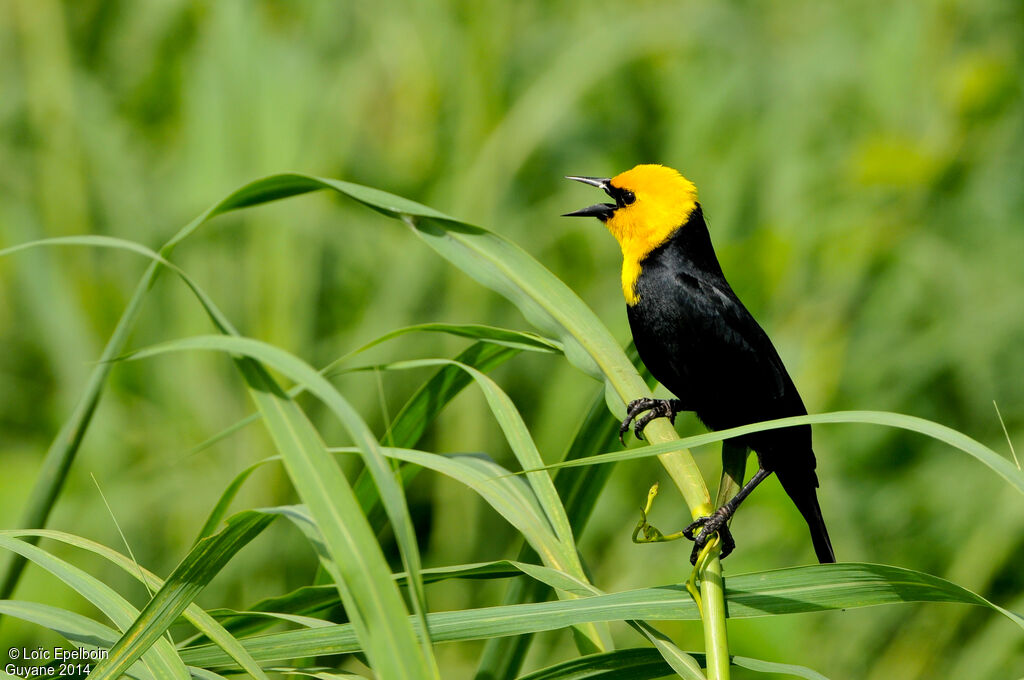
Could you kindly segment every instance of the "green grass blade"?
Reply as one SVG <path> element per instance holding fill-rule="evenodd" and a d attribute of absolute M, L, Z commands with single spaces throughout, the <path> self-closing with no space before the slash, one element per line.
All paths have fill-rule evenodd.
<path fill-rule="evenodd" d="M 726 594 L 731 619 L 855 608 L 906 602 L 940 602 L 969 604 L 991 608 L 1024 629 L 1024 618 L 994 604 L 967 589 L 940 578 L 900 567 L 858 563 L 844 563 L 798 567 L 733 576 L 727 579 Z M 699 616 L 692 599 L 682 585 L 634 590 L 579 599 L 505 606 L 430 614 L 429 621 L 435 642 L 478 639 L 558 629 L 586 621 L 653 620 L 697 620 Z M 347 653 L 358 649 L 358 642 L 349 624 L 320 629 L 295 631 L 265 635 L 243 642 L 256 660 L 265 661 L 315 654 Z M 210 645 L 181 651 L 187 663 L 203 665 L 231 663 L 221 651 Z"/>
<path fill-rule="evenodd" d="M 472 380 L 465 372 L 453 366 L 445 366 L 415 392 L 409 399 L 392 422 L 387 437 L 401 446 L 413 446 L 419 440 L 426 428 L 447 403 L 465 388 Z M 457 360 L 486 372 L 512 358 L 522 350 L 484 340 L 476 342 L 458 355 Z M 372 527 L 378 532 L 386 518 L 372 475 L 364 468 L 353 486 L 358 500 Z M 204 536 L 213 532 L 238 489 L 254 468 L 273 458 L 256 464 L 236 477 L 222 495 L 199 535 Z M 242 427 L 259 419 L 257 412 L 192 449 L 194 453 L 212 445 Z M 419 467 L 409 466 L 400 469 L 402 485 L 406 485 L 419 471 Z M 507 340 L 518 332 L 495 329 Z M 301 383 L 289 391 L 289 395 L 294 396 L 303 390 Z M 402 329 L 403 333 L 423 330 L 418 327 Z M 384 341 L 379 338 L 361 349 L 365 349 Z M 527 342 L 520 337 L 520 344 Z M 398 337 L 393 332 L 389 337 Z"/>
<path fill-rule="evenodd" d="M 150 589 L 159 590 L 164 587 L 164 582 L 153 574 L 135 563 L 129 558 L 108 547 L 72 534 L 49 530 L 15 530 L 3 532 L 11 537 L 29 536 L 54 540 L 95 553 L 119 567 L 126 573 L 146 584 Z M 240 644 L 214 617 L 218 610 L 209 613 L 191 603 L 184 611 L 184 616 L 203 636 L 218 645 L 232 658 L 237 665 L 255 678 L 266 680 L 266 675 Z M 317 595 L 332 606 L 340 604 L 336 587 L 332 585 L 311 587 L 311 591 L 317 591 Z M 110 631 L 108 648 L 118 640 L 120 634 L 97 623 L 96 625 Z M 92 629 L 83 623 L 82 630 L 88 634 Z M 477 569 L 483 574 L 487 565 L 478 565 Z M 269 462 L 280 458 L 273 457 L 262 462 Z M 325 591 L 330 594 L 326 598 L 320 591 Z M 491 567 L 494 572 L 498 571 L 498 567 Z"/>
<path fill-rule="evenodd" d="M 1024 617 L 1002 608 L 968 589 L 941 578 L 902 567 L 864 563 L 841 563 L 802 566 L 734 576 L 727 578 L 726 591 L 730 617 L 735 618 L 871 606 L 903 602 L 952 602 L 970 604 L 993 608 L 1024 629 Z"/>
<path fill-rule="evenodd" d="M 527 576 L 548 587 L 571 593 L 587 596 L 601 593 L 590 585 L 563 572 L 545 566 L 509 560 L 455 565 L 423 569 L 421 573 L 424 583 L 429 584 L 454 579 L 483 580 L 500 579 Z M 341 604 L 336 590 L 331 586 L 304 586 L 289 593 L 259 601 L 244 612 L 223 608 L 214 609 L 207 613 L 223 621 L 223 625 L 234 632 L 238 623 L 247 618 L 265 615 L 295 615 L 304 616 L 313 612 L 326 610 Z M 281 514 L 285 514 L 309 525 L 308 514 L 298 506 L 286 506 L 273 511 Z M 392 574 L 395 581 L 402 585 L 407 583 L 407 573 Z M 324 619 L 311 619 L 323 624 L 334 625 Z"/>
<path fill-rule="evenodd" d="M 649 623 L 642 621 L 629 621 L 629 625 L 650 641 L 661 658 L 677 676 L 689 680 L 707 680 L 701 668 L 701 664 L 693 656 L 677 647 L 668 637 L 657 630 Z"/>
<path fill-rule="evenodd" d="M 741 656 L 733 656 L 730 660 L 733 665 L 758 672 L 793 676 L 810 680 L 829 680 L 827 677 L 807 667 L 791 664 L 772 662 Z"/>
<path fill-rule="evenodd" d="M 573 474 L 577 469 L 558 470 L 554 476 L 554 482 L 560 497 L 564 499 L 564 506 L 575 535 L 579 537 L 585 529 L 593 510 L 609 476 L 614 468 L 610 466 L 599 471 L 594 468 L 587 469 L 581 474 Z M 618 444 L 619 421 L 612 417 L 605 406 L 602 395 L 598 393 L 594 397 L 568 449 L 563 457 L 563 461 L 574 460 L 591 456 Z"/>
<path fill-rule="evenodd" d="M 531 516 L 530 510 L 529 489 L 520 490 L 497 484 L 510 478 L 501 479 L 497 471 L 503 468 L 484 458 L 467 456 L 441 456 L 425 452 L 387 448 L 385 453 L 405 461 L 433 469 L 448 475 L 472 488 L 520 531 L 532 547 L 547 564 L 558 564 L 547 551 L 558 548 L 556 539 L 541 520 L 539 507 L 532 512 L 535 521 L 529 522 L 524 519 Z M 583 597 L 601 593 L 583 577 L 577 578 L 563 571 L 520 562 L 509 563 L 538 582 L 567 594 Z M 645 624 L 637 623 L 633 626 L 660 650 L 664 657 L 681 676 L 697 680 L 702 677 L 695 662 L 666 638 Z M 584 636 L 596 635 L 603 631 L 594 628 L 581 631 Z"/>
<path fill-rule="evenodd" d="M 342 359 L 346 359 L 392 339 L 416 332 L 442 333 L 476 340 L 480 340 L 520 350 L 548 353 L 561 353 L 562 347 L 558 342 L 533 333 L 491 326 L 475 324 L 424 323 L 397 329 L 389 332 L 347 354 Z"/>
<path fill-rule="evenodd" d="M 166 266 L 174 266 L 158 253 L 134 241 L 101 235 L 82 235 L 80 236 L 69 236 L 40 239 L 5 248 L 0 250 L 0 257 L 2 257 L 31 249 L 42 247 L 67 246 L 83 246 L 105 248 L 122 250 L 138 254 Z"/>
<path fill-rule="evenodd" d="M 385 437 L 399 447 L 412 447 L 419 441 L 427 427 L 448 402 L 473 381 L 465 372 L 454 366 L 444 366 L 411 396 L 392 422 Z M 342 358 L 347 358 L 398 335 L 422 330 L 441 332 L 457 329 L 456 334 L 476 337 L 481 339 L 460 353 L 455 360 L 486 373 L 518 354 L 521 348 L 510 345 L 529 346 L 540 351 L 547 351 L 548 341 L 533 335 L 510 330 L 475 326 L 470 329 L 449 324 L 437 324 L 428 329 L 418 326 L 409 327 L 377 339 Z M 357 498 L 372 527 L 379 532 L 386 518 L 372 475 L 364 469 L 353 485 Z M 267 461 L 262 461 L 235 478 L 224 493 L 202 529 L 200 536 L 208 535 L 213 532 L 238 489 L 255 467 Z M 244 426 L 259 420 L 259 413 L 255 413 L 205 441 L 190 452 L 195 453 L 211 446 Z M 412 466 L 399 469 L 403 486 L 416 476 L 419 468 Z M 304 390 L 301 384 L 288 391 L 293 398 Z"/>
<path fill-rule="evenodd" d="M 473 490 L 524 536 L 549 565 L 562 565 L 564 561 L 563 547 L 551 529 L 531 487 L 526 484 L 505 484 L 510 480 L 518 478 L 509 474 L 507 470 L 483 455 L 441 455 L 422 451 L 387 447 L 383 449 L 384 454 L 399 460 L 439 472 L 456 480 Z M 331 449 L 338 452 L 352 452 L 351 447 Z"/>
<path fill-rule="evenodd" d="M 92 552 L 116 565 L 129 575 L 141 581 L 151 590 L 158 590 L 163 587 L 163 581 L 128 557 L 106 546 L 84 538 L 63 532 L 50 530 L 12 530 L 5 533 L 13 537 L 25 536 L 37 539 L 44 538 L 54 540 Z M 185 618 L 206 637 L 221 648 L 245 671 L 259 680 L 266 680 L 266 676 L 237 640 L 233 637 L 211 616 L 193 603 L 187 607 L 184 613 Z"/>
<path fill-rule="evenodd" d="M 424 570 L 424 577 L 427 582 L 432 583 L 450 579 L 483 579 L 506 578 L 522 575 L 526 575 L 566 592 L 587 593 L 588 584 L 561 571 L 540 565 L 523 563 L 511 560 L 498 560 L 490 562 L 475 563 L 433 568 Z M 401 583 L 407 576 L 403 574 L 395 574 L 394 577 Z"/>
<path fill-rule="evenodd" d="M 454 366 L 466 372 L 476 383 L 483 393 L 493 415 L 501 428 L 505 438 L 523 469 L 537 468 L 537 460 L 543 462 L 535 443 L 512 400 L 493 380 L 473 367 L 446 359 L 424 359 L 391 363 L 380 367 L 389 370 L 398 370 L 447 365 Z M 529 472 L 526 476 L 547 519 L 563 546 L 562 566 L 583 573 L 576 554 L 575 543 L 564 508 L 550 476 L 546 472 L 538 475 Z"/>
<path fill-rule="evenodd" d="M 228 680 L 224 676 L 204 668 L 190 666 L 189 671 L 191 676 L 200 680 Z"/>
<path fill-rule="evenodd" d="M 100 362 L 93 368 L 84 392 L 74 410 L 53 439 L 45 455 L 38 475 L 31 490 L 18 526 L 25 528 L 40 528 L 45 526 L 51 511 L 59 495 L 95 410 L 111 367 L 109 361 L 122 352 L 139 313 L 144 296 L 155 277 L 157 269 L 156 265 L 150 265 L 137 287 L 101 355 Z M 26 564 L 25 558 L 16 554 L 5 565 L 0 582 L 0 599 L 8 599 L 14 591 Z"/>
<path fill-rule="evenodd" d="M 125 345 L 140 311 L 143 299 L 157 277 L 160 265 L 171 267 L 203 298 L 201 292 L 184 274 L 161 255 L 134 242 L 105 236 L 92 235 L 42 239 L 0 250 L 0 256 L 38 247 L 76 245 L 119 249 L 140 254 L 152 260 L 130 299 L 89 378 L 85 391 L 68 420 L 64 423 L 49 447 L 19 524 L 23 528 L 31 529 L 44 527 L 60 492 L 98 403 L 111 366 L 110 361 L 123 352 Z M 0 599 L 9 597 L 15 588 L 25 565 L 25 559 L 16 554 L 6 564 L 0 584 Z"/>
<path fill-rule="evenodd" d="M 252 473 L 269 462 L 281 459 L 275 456 L 254 463 L 237 474 L 221 494 L 199 533 L 196 543 L 214 534 L 227 512 L 228 508 L 242 486 Z"/>
<path fill-rule="evenodd" d="M 565 511 L 575 535 L 580 536 L 585 528 L 593 507 L 614 467 L 614 465 L 559 469 L 553 477 L 556 489 L 563 500 Z M 602 390 L 596 394 L 563 459 L 568 460 L 594 455 L 614 445 L 617 440 L 618 422 L 609 415 Z M 511 679 L 518 673 L 532 640 L 532 635 L 517 637 L 490 638 L 485 645 L 477 669 L 477 677 L 496 680 Z M 507 605 L 543 600 L 548 590 L 547 586 L 534 580 L 518 579 L 509 585 L 502 603 Z M 533 562 L 537 555 L 527 544 L 522 546 L 517 559 L 521 562 Z"/>
<path fill-rule="evenodd" d="M 424 583 L 430 583 L 450 579 L 508 578 L 519 575 L 525 575 L 547 587 L 581 596 L 589 596 L 602 593 L 591 585 L 555 569 L 538 565 L 505 560 L 500 561 L 427 569 L 423 573 Z M 296 604 L 304 610 L 314 609 L 325 609 L 337 603 L 337 595 L 322 587 L 308 587 L 287 596 L 256 605 L 260 609 L 271 609 L 271 613 L 261 612 L 244 613 L 227 610 L 218 610 L 211 613 L 221 618 L 229 618 L 239 625 L 251 625 L 254 619 L 259 621 L 258 627 L 264 627 L 266 617 L 289 617 L 280 610 L 292 611 Z M 655 644 L 663 658 L 670 660 L 671 666 L 685 678 L 702 678 L 696 661 L 688 654 L 680 650 L 666 638 L 651 627 L 641 623 L 633 626 Z M 320 627 L 334 625 L 321 619 L 304 619 L 304 625 Z M 289 514 L 294 514 L 309 526 L 308 516 L 289 508 Z M 404 574 L 395 574 L 396 580 L 401 583 L 407 578 Z M 225 626 L 230 626 L 229 621 L 225 621 Z"/>
<path fill-rule="evenodd" d="M 470 366 L 446 359 L 425 359 L 388 364 L 382 368 L 391 370 L 441 365 L 454 366 L 468 373 L 483 392 L 490 409 L 521 466 L 525 469 L 542 463 L 542 458 L 518 410 L 510 398 L 496 383 L 483 373 Z M 580 562 L 568 516 L 550 475 L 546 473 L 538 475 L 530 474 L 526 475 L 545 517 L 557 536 L 557 551 L 541 553 L 544 562 L 584 580 L 586 576 Z M 610 648 L 610 636 L 592 626 L 579 631 L 584 651 L 603 651 Z"/>
<path fill-rule="evenodd" d="M 617 680 L 628 677 L 632 680 L 649 680 L 666 677 L 675 673 L 655 650 L 646 648 L 619 649 L 613 652 L 576 658 L 522 676 L 517 680 Z M 733 665 L 755 671 L 786 675 L 814 680 L 829 680 L 824 676 L 806 667 L 764 661 L 747 657 L 735 656 L 730 659 Z M 703 666 L 705 662 L 705 654 L 689 653 Z"/>
<path fill-rule="evenodd" d="M 280 174 L 247 184 L 205 211 L 177 232 L 160 250 L 161 255 L 168 256 L 174 248 L 212 218 L 225 213 L 308 193 L 322 188 L 321 184 L 304 176 L 289 174 Z"/>
<path fill-rule="evenodd" d="M 196 336 L 153 346 L 133 353 L 129 358 L 138 359 L 170 352 L 194 350 L 212 350 L 243 355 L 272 367 L 295 382 L 305 385 L 307 391 L 321 399 L 344 423 L 349 424 L 363 451 L 369 448 L 377 454 L 363 456 L 368 465 L 380 467 L 380 478 L 394 480 L 390 467 L 384 462 L 378 445 L 352 408 L 329 382 L 313 368 L 284 350 L 253 339 L 224 336 Z M 515 406 L 504 392 L 486 375 L 467 365 L 459 365 L 451 360 L 439 360 L 412 361 L 388 365 L 390 369 L 446 365 L 456 365 L 471 376 L 483 390 L 494 414 L 522 465 L 536 465 L 543 462 Z M 564 510 L 548 474 L 543 472 L 528 477 L 548 520 L 553 524 L 562 544 L 558 555 L 559 565 L 582 573 Z"/>
<path fill-rule="evenodd" d="M 614 465 L 559 469 L 554 476 L 554 482 L 575 535 L 580 536 L 585 528 L 596 501 L 610 476 Z M 619 422 L 611 416 L 605 404 L 604 391 L 596 393 L 562 460 L 570 460 L 595 455 L 617 444 Z M 487 640 L 478 665 L 476 677 L 489 680 L 511 680 L 519 671 L 533 638 L 532 634 L 521 636 L 507 636 Z M 517 579 L 508 586 L 503 602 L 506 605 L 543 600 L 549 589 L 545 584 L 531 579 Z M 638 358 L 635 348 L 630 344 L 627 353 L 634 366 L 649 384 L 654 381 Z M 528 545 L 523 545 L 517 559 L 521 562 L 533 562 L 537 557 Z"/>
<path fill-rule="evenodd" d="M 469 375 L 455 366 L 444 366 L 414 392 L 400 410 L 390 425 L 384 439 L 396 448 L 414 448 L 420 440 L 428 427 L 448 403 L 473 381 Z M 487 373 L 517 355 L 520 350 L 484 342 L 476 342 L 455 357 L 457 362 L 472 366 L 482 372 Z M 363 470 L 354 484 L 355 492 L 372 526 L 378 531 L 382 526 L 384 517 L 377 492 L 369 472 Z M 404 466 L 400 468 L 403 484 L 408 484 L 418 472 L 419 468 Z"/>
<path fill-rule="evenodd" d="M 226 528 L 217 534 L 200 541 L 169 577 L 113 648 L 107 658 L 99 661 L 89 674 L 98 680 L 116 677 L 125 671 L 162 636 L 167 629 L 234 555 L 270 524 L 274 517 L 250 511 L 236 515 L 229 520 Z"/>
<path fill-rule="evenodd" d="M 286 467 L 304 501 L 310 505 L 318 523 L 328 522 L 330 526 L 324 530 L 329 558 L 325 566 L 330 568 L 340 588 L 339 576 L 356 577 L 356 570 L 348 566 L 340 568 L 338 562 L 352 546 L 353 531 L 339 523 L 339 513 L 357 526 L 359 533 L 367 520 L 361 513 L 356 515 L 348 502 L 352 494 L 351 487 L 325 451 L 316 431 L 303 412 L 253 357 L 235 361 L 250 389 L 250 393 L 264 417 L 275 415 L 274 421 L 265 423 L 284 457 Z M 425 626 L 426 603 L 422 584 L 418 578 L 420 556 L 402 486 L 397 483 L 392 470 L 378 451 L 378 443 L 366 425 L 344 397 L 325 379 L 306 364 L 285 352 L 274 355 L 308 379 L 292 379 L 307 386 L 329 407 L 355 441 L 380 495 L 383 507 L 391 523 L 403 563 L 413 578 L 409 587 L 414 613 Z M 421 654 L 412 654 L 404 647 L 414 638 L 402 623 L 398 606 L 384 579 L 375 576 L 375 588 L 356 591 L 352 604 L 366 598 L 377 598 L 373 605 L 396 629 L 386 630 L 380 626 L 362 629 L 377 643 L 373 656 L 383 669 L 413 673 L 412 677 L 436 677 L 438 673 L 428 632 L 421 639 Z M 206 294 L 181 271 L 176 270 L 195 294 L 214 323 L 227 336 L 237 336 L 237 332 Z M 372 563 L 384 559 L 376 542 L 366 542 L 364 536 L 355 543 L 370 553 Z M 324 494 L 325 484 L 335 492 L 334 501 Z M 294 478 L 301 470 L 305 473 L 301 481 Z M 329 475 L 318 480 L 315 475 Z"/>
<path fill-rule="evenodd" d="M 225 628 L 237 635 L 248 635 L 256 631 L 269 627 L 270 623 L 261 615 L 296 615 L 309 618 L 311 614 L 328 610 L 341 604 L 337 590 L 332 586 L 314 586 L 301 587 L 286 594 L 261 600 L 250 606 L 246 612 L 222 608 L 210 610 L 209 614 L 220 620 Z M 451 579 L 485 579 L 508 578 L 523 575 L 522 571 L 508 561 L 481 563 L 424 569 L 421 573 L 424 583 L 428 584 Z M 392 575 L 398 584 L 405 584 L 407 577 L 405 573 Z M 333 625 L 328 621 L 316 619 L 327 625 Z"/>
<path fill-rule="evenodd" d="M 639 621 L 627 621 L 627 623 L 650 641 L 664 660 L 678 676 L 687 680 L 706 680 L 697 661 L 691 656 L 677 647 L 670 639 L 645 622 Z M 517 563 L 515 566 L 536 580 L 544 583 L 550 587 L 571 592 L 581 597 L 603 595 L 602 591 L 585 582 L 570 578 L 566 575 L 560 574 L 555 578 L 535 565 Z"/>
<path fill-rule="evenodd" d="M 91 649 L 108 649 L 120 638 L 120 633 L 110 627 L 77 613 L 41 603 L 9 600 L 0 601 L 0 613 L 47 628 L 79 646 Z"/>
<path fill-rule="evenodd" d="M 334 622 L 314 617 L 274 611 L 259 611 L 224 609 L 219 609 L 214 613 L 219 617 L 231 617 L 238 621 L 246 621 L 254 619 L 266 619 L 269 626 L 283 621 L 293 623 L 306 628 L 316 628 L 334 625 Z M 336 605 L 340 603 L 335 590 L 333 600 Z"/>
<path fill-rule="evenodd" d="M 44 527 L 59 494 L 97 406 L 114 358 L 122 353 L 141 309 L 144 297 L 156 279 L 161 265 L 174 267 L 160 255 L 141 245 L 121 239 L 101 236 L 81 236 L 39 240 L 5 249 L 0 252 L 0 256 L 35 247 L 59 245 L 80 245 L 121 249 L 144 255 L 152 260 L 132 295 L 89 378 L 84 392 L 71 415 L 63 424 L 48 449 L 19 523 L 22 528 L 33 529 Z M 26 563 L 22 556 L 14 555 L 5 565 L 0 583 L 0 599 L 8 598 L 14 591 Z M 202 298 L 201 293 L 176 266 L 175 269 Z"/>
<path fill-rule="evenodd" d="M 333 625 L 328 621 L 305 616 L 311 613 L 326 610 L 341 604 L 334 586 L 304 586 L 289 593 L 259 601 L 243 612 L 224 608 L 209 610 L 209 614 L 222 621 L 224 627 L 237 633 L 240 626 L 255 623 L 247 619 L 259 618 L 258 627 L 264 627 L 263 615 L 283 616 L 296 615 L 326 625 Z M 548 587 L 585 595 L 594 594 L 591 586 L 560 571 L 539 565 L 507 560 L 457 565 L 424 569 L 421 573 L 424 583 L 429 584 L 453 579 L 484 580 L 512 578 L 527 575 Z M 400 584 L 407 584 L 407 574 L 397 573 L 392 576 Z M 295 514 L 295 508 L 287 508 L 289 514 Z M 302 520 L 309 516 L 303 515 Z"/>
<path fill-rule="evenodd" d="M 331 672 L 321 671 L 317 671 L 310 669 L 280 669 L 274 668 L 275 672 L 279 672 L 289 675 L 297 675 L 315 678 L 319 680 L 365 680 L 365 676 L 351 673 L 336 671 L 332 670 Z"/>
<path fill-rule="evenodd" d="M 340 393 L 317 371 L 290 353 L 258 341 L 232 336 L 201 336 L 168 343 L 132 354 L 132 358 L 141 358 L 172 351 L 217 350 L 246 357 L 236 363 L 241 369 L 301 498 L 309 507 L 323 536 L 330 557 L 325 564 L 340 580 L 338 586 L 350 612 L 370 611 L 374 620 L 390 622 L 372 629 L 352 614 L 353 621 L 374 644 L 371 655 L 381 674 L 390 668 L 395 677 L 406 677 L 419 664 L 433 665 L 433 655 L 424 641 L 423 654 L 411 655 L 405 646 L 414 638 L 398 612 L 404 611 L 398 591 L 387 577 L 383 557 L 346 479 L 324 448 L 318 434 L 298 407 L 255 361 L 265 362 L 321 399 L 348 429 L 373 474 L 396 534 L 407 569 L 414 575 L 419 571 L 418 550 L 402 492 L 369 429 Z M 414 581 L 412 598 L 418 615 L 422 616 L 423 588 Z M 425 673 L 426 665 L 414 672 Z"/>
<path fill-rule="evenodd" d="M 94 605 L 108 617 L 120 631 L 128 630 L 138 614 L 138 610 L 109 587 L 80 569 L 28 542 L 13 537 L 17 531 L 1 531 L 0 536 L 0 548 L 16 552 L 40 567 L 51 573 Z M 157 680 L 187 680 L 188 673 L 183 662 L 169 642 L 161 637 L 141 659 Z"/>
<path fill-rule="evenodd" d="M 427 647 L 429 636 L 423 636 L 424 647 L 417 652 L 413 630 L 404 618 L 405 608 L 400 594 L 388 575 L 386 561 L 345 477 L 327 452 L 315 429 L 295 402 L 286 396 L 254 361 L 245 359 L 238 362 L 271 435 L 300 497 L 309 508 L 323 539 L 322 564 L 334 579 L 351 620 L 365 641 L 371 666 L 384 677 L 417 678 L 436 677 L 433 656 Z M 218 336 L 224 340 L 241 340 L 233 337 Z M 419 560 L 410 560 L 415 569 Z M 319 379 L 324 380 L 310 368 Z"/>
<path fill-rule="evenodd" d="M 460 359 L 465 356 L 465 362 L 476 366 L 479 360 L 481 370 L 487 371 L 523 350 L 546 352 L 557 351 L 558 343 L 534 334 L 487 326 L 448 324 L 422 324 L 392 331 L 336 359 L 323 368 L 320 372 L 329 378 L 346 371 L 335 368 L 347 360 L 385 341 L 413 332 L 441 332 L 463 337 L 473 337 L 480 340 L 461 354 Z M 190 454 L 197 453 L 213 445 L 259 419 L 259 413 L 253 413 L 192 448 Z M 288 390 L 289 396 L 296 397 L 304 391 L 303 386 L 299 385 Z M 416 441 L 395 441 L 394 445 L 405 447 L 415 446 Z M 396 425 L 393 424 L 387 436 L 393 437 Z M 503 357 L 491 364 L 491 355 Z M 428 420 L 418 428 L 422 431 L 427 426 Z M 486 352 L 472 348 L 489 348 Z M 411 419 L 406 422 L 411 424 L 419 421 Z M 462 385 L 468 384 L 468 379 L 463 379 Z M 502 349 L 516 351 L 501 352 Z M 367 477 L 366 482 L 373 483 Z M 396 421 L 402 420 L 396 416 Z"/>
<path fill-rule="evenodd" d="M 120 637 L 120 633 L 114 629 L 74 612 L 39 603 L 9 600 L 0 600 L 0 613 L 30 623 L 46 628 L 61 636 L 76 647 L 88 650 L 106 650 L 113 646 Z M 136 664 L 123 676 L 140 680 L 153 680 L 153 676 L 146 668 L 144 664 Z M 48 666 L 52 671 L 56 663 L 52 660 Z M 93 664 L 92 660 L 83 660 L 83 663 Z"/>
<path fill-rule="evenodd" d="M 455 365 L 447 365 L 442 367 L 412 395 L 393 420 L 385 436 L 391 445 L 400 448 L 412 448 L 420 441 L 427 427 L 448 403 L 473 381 L 470 375 Z M 487 373 L 518 354 L 518 350 L 485 343 L 475 343 L 454 358 L 457 363 L 471 366 L 482 373 Z"/>
<path fill-rule="evenodd" d="M 569 660 L 519 677 L 519 680 L 619 680 L 626 677 L 632 680 L 650 680 L 675 675 L 673 671 L 655 650 L 647 648 L 629 648 L 601 654 L 590 655 Z M 704 659 L 702 654 L 693 655 L 702 664 Z"/>
<path fill-rule="evenodd" d="M 580 597 L 585 597 L 604 594 L 590 584 L 556 569 L 534 564 L 503 560 L 494 562 L 455 566 L 425 570 L 423 579 L 428 583 L 453 578 L 506 578 L 522 574 L 552 589 Z M 674 645 L 671 641 L 648 624 L 641 622 L 629 622 L 633 627 L 655 645 L 661 657 L 679 676 L 693 680 L 703 680 L 699 665 L 694 658 Z M 287 512 L 304 521 L 305 528 L 311 525 L 303 511 L 291 508 Z M 402 574 L 395 574 L 396 581 L 403 582 L 406 577 Z M 331 603 L 320 600 L 316 605 L 321 608 Z M 289 601 L 278 601 L 278 605 L 290 606 Z M 430 455 L 419 452 L 392 452 L 397 454 L 408 453 Z M 320 627 L 330 625 L 327 621 L 319 621 Z M 413 463 L 418 456 L 411 456 L 409 460 Z M 237 615 L 234 611 L 227 615 Z"/>
<path fill-rule="evenodd" d="M 1024 493 L 1024 473 L 1007 459 L 988 447 L 962 433 L 940 424 L 918 417 L 888 412 L 868 411 L 841 411 L 837 412 L 785 418 L 702 434 L 682 439 L 679 443 L 690 448 L 705 445 L 741 435 L 804 424 L 849 423 L 873 424 L 893 427 L 923 434 L 969 454 L 997 473 L 1018 490 Z M 543 469 L 554 469 L 599 464 L 654 456 L 672 450 L 676 444 L 654 444 L 630 450 L 611 452 L 585 458 L 548 465 Z"/>

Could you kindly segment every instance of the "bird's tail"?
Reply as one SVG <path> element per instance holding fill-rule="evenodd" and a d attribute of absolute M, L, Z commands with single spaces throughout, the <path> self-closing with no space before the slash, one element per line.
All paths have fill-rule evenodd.
<path fill-rule="evenodd" d="M 804 475 L 791 472 L 780 474 L 776 473 L 784 489 L 804 518 L 809 528 L 815 553 L 820 563 L 835 563 L 836 559 L 816 495 L 817 479 L 812 470 L 809 478 Z"/>

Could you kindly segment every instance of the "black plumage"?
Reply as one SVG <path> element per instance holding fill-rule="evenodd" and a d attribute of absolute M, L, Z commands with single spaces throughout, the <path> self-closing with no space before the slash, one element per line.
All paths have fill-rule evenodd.
<path fill-rule="evenodd" d="M 641 270 L 635 284 L 637 302 L 626 309 L 638 354 L 654 376 L 678 398 L 671 411 L 693 411 L 709 429 L 719 430 L 782 417 L 806 415 L 806 409 L 772 342 L 729 285 L 716 257 L 699 203 L 690 214 L 687 222 L 640 261 Z M 809 425 L 760 432 L 736 438 L 757 454 L 763 471 L 774 473 L 809 525 L 816 555 L 821 562 L 836 561 L 816 496 L 818 481 Z"/>

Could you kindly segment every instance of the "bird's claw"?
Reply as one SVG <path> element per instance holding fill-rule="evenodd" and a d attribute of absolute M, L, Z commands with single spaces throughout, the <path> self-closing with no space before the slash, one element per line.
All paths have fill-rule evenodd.
<path fill-rule="evenodd" d="M 735 542 L 727 525 L 732 513 L 723 507 L 717 510 L 709 516 L 700 517 L 682 530 L 683 536 L 695 542 L 692 550 L 690 560 L 692 564 L 696 565 L 699 554 L 708 542 L 717 534 L 721 541 L 721 547 L 720 560 L 726 557 L 735 549 Z M 699 532 L 694 534 L 699 527 Z"/>
<path fill-rule="evenodd" d="M 664 399 L 642 398 L 631 401 L 628 405 L 626 418 L 620 424 L 619 435 L 620 442 L 624 444 L 624 436 L 635 419 L 634 434 L 638 440 L 643 440 L 643 430 L 650 421 L 659 417 L 666 417 L 674 424 L 677 411 L 673 406 L 672 400 Z M 641 413 L 645 413 L 642 417 L 637 418 Z"/>

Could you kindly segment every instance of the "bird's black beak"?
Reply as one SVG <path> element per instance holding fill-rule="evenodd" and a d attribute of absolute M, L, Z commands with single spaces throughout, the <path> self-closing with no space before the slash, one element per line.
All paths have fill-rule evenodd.
<path fill-rule="evenodd" d="M 612 217 L 617 206 L 616 204 L 600 203 L 576 211 L 564 214 L 563 216 L 595 217 L 603 222 Z M 600 188 L 610 195 L 609 189 L 610 185 L 610 178 L 599 178 L 580 176 L 566 176 L 566 179 L 575 180 L 596 187 Z"/>

